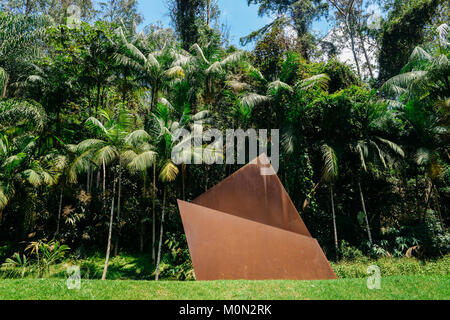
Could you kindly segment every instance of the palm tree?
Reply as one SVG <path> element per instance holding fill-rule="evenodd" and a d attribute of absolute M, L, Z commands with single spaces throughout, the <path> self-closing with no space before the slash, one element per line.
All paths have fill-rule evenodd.
<path fill-rule="evenodd" d="M 154 132 L 158 132 L 158 151 L 160 172 L 159 175 L 159 179 L 163 184 L 163 198 L 162 213 L 160 225 L 160 229 L 156 267 L 155 279 L 157 282 L 159 278 L 161 253 L 163 236 L 164 225 L 166 209 L 167 191 L 168 185 L 177 178 L 179 171 L 178 167 L 174 163 L 172 159 L 172 150 L 174 141 L 175 133 L 179 128 L 179 123 L 172 120 L 166 106 L 161 106 L 154 117 Z"/>
<path fill-rule="evenodd" d="M 323 167 L 322 176 L 322 180 L 328 184 L 330 189 L 330 195 L 332 211 L 333 225 L 335 243 L 336 257 L 338 257 L 339 246 L 338 245 L 338 240 L 336 222 L 336 218 L 334 202 L 334 198 L 333 185 L 338 176 L 338 159 L 335 151 L 331 146 L 327 144 L 323 144 L 321 148 L 322 155 L 324 163 Z"/>
<path fill-rule="evenodd" d="M 17 15 L 7 14 L 2 12 L 0 15 L 0 28 L 2 31 L 0 35 L 0 67 L 0 79 L 1 87 L 0 98 L 5 98 L 7 95 L 7 90 L 11 81 L 11 75 L 18 75 L 22 74 L 26 67 L 34 58 L 42 55 L 44 50 L 41 41 L 45 34 L 45 29 L 53 23 L 51 19 L 47 16 L 35 15 Z"/>
<path fill-rule="evenodd" d="M 83 174 L 89 171 L 89 169 L 92 164 L 93 154 L 93 149 L 85 150 L 82 154 L 78 153 L 78 146 L 71 144 L 67 145 L 63 144 L 60 150 L 53 150 L 43 157 L 49 165 L 50 170 L 59 186 L 59 199 L 57 219 L 57 226 L 54 235 L 55 239 L 59 235 L 64 191 L 67 186 L 77 183 L 79 175 Z"/>
<path fill-rule="evenodd" d="M 143 175 L 144 183 L 144 191 L 143 189 L 144 198 L 147 194 L 146 189 L 147 174 L 149 169 L 153 168 L 153 184 L 151 194 L 152 194 L 153 216 L 153 246 L 152 253 L 154 262 L 156 261 L 155 250 L 154 248 L 156 231 L 155 224 L 155 220 L 156 212 L 155 214 L 156 181 L 155 183 L 156 175 L 156 167 L 158 156 L 157 152 L 153 146 L 149 143 L 149 139 L 134 141 L 128 150 L 124 154 L 124 160 L 127 165 L 127 169 L 131 174 L 135 174 L 139 173 Z M 144 223 L 145 218 L 140 220 L 141 228 L 140 236 L 141 238 L 140 245 L 142 252 L 144 243 L 143 241 Z M 116 241 L 116 247 L 119 245 Z"/>
<path fill-rule="evenodd" d="M 145 54 L 137 47 L 126 39 L 122 31 L 118 30 L 121 37 L 122 47 L 119 53 L 116 54 L 116 59 L 118 63 L 135 71 L 136 72 L 135 76 L 138 82 L 151 91 L 149 114 L 155 111 L 159 99 L 159 95 L 162 90 L 168 87 L 171 81 L 175 79 L 184 77 L 184 72 L 181 66 L 176 63 L 174 51 L 166 47 L 161 50 L 159 50 Z"/>
<path fill-rule="evenodd" d="M 225 81 L 229 69 L 235 66 L 245 58 L 246 54 L 244 51 L 236 51 L 224 57 L 221 57 L 220 53 L 210 49 L 209 47 L 205 48 L 208 53 L 206 56 L 204 51 L 198 44 L 194 44 L 191 48 L 193 54 L 185 53 L 185 56 L 180 55 L 180 59 L 177 59 L 176 64 L 183 66 L 188 70 L 191 75 L 195 77 L 197 83 L 203 83 L 202 99 L 205 106 L 212 106 L 215 93 L 214 90 L 217 87 L 222 87 L 216 85 L 218 81 Z"/>
<path fill-rule="evenodd" d="M 197 121 L 209 121 L 208 117 L 209 111 L 203 111 L 193 115 L 183 113 L 178 121 L 173 119 L 175 110 L 171 110 L 168 104 L 159 104 L 156 114 L 154 114 L 152 132 L 156 137 L 158 152 L 158 161 L 160 172 L 158 178 L 163 184 L 163 207 L 160 225 L 160 229 L 157 258 L 156 263 L 156 271 L 155 280 L 159 280 L 159 273 L 164 225 L 166 211 L 167 191 L 170 183 L 176 180 L 179 173 L 179 169 L 174 161 L 172 152 L 175 148 L 178 150 L 180 145 L 191 142 L 196 137 L 192 134 L 180 141 L 178 140 L 180 135 L 180 130 L 197 125 Z M 191 157 L 198 156 L 200 151 L 193 146 L 189 151 Z M 186 162 L 188 155 L 183 153 L 177 153 L 178 160 L 182 160 Z M 155 224 L 155 215 L 153 219 Z"/>
<path fill-rule="evenodd" d="M 129 150 L 138 147 L 142 141 L 148 141 L 151 137 L 143 130 L 139 130 L 131 131 L 134 123 L 132 116 L 128 111 L 119 106 L 117 113 L 112 115 L 103 110 L 100 111 L 101 117 L 107 122 L 104 124 L 98 119 L 91 117 L 86 122 L 87 127 L 102 139 L 89 139 L 82 142 L 78 145 L 78 151 L 82 153 L 87 151 L 94 150 L 93 162 L 99 167 L 103 166 L 103 170 L 113 163 L 118 162 L 118 171 L 114 173 L 109 227 L 107 248 L 104 271 L 102 277 L 103 281 L 106 277 L 111 247 L 112 231 L 114 219 L 114 213 L 116 190 L 117 185 L 117 220 L 120 219 L 122 170 L 127 161 L 131 163 L 135 159 L 135 166 L 139 167 L 143 159 L 150 162 L 154 154 L 149 150 L 140 154 L 133 151 L 136 156 L 132 157 L 133 153 Z M 115 250 L 117 250 L 118 242 L 116 242 Z"/>
<path fill-rule="evenodd" d="M 276 123 L 268 123 L 269 127 L 274 125 L 276 127 L 280 125 L 284 108 L 285 99 L 292 99 L 297 94 L 301 92 L 306 92 L 311 89 L 318 88 L 326 89 L 328 82 L 331 79 L 325 74 L 318 74 L 301 80 L 292 86 L 280 80 L 276 80 L 269 83 L 266 82 L 266 90 L 265 94 L 260 94 L 253 92 L 244 94 L 241 100 L 241 104 L 251 110 L 257 106 L 270 104 L 271 108 L 276 109 Z M 285 141 L 293 142 L 295 139 L 293 135 L 287 132 L 284 138 Z M 289 146 L 285 145 L 288 149 L 291 149 L 293 145 Z"/>
<path fill-rule="evenodd" d="M 403 97 L 406 101 L 413 98 L 422 98 L 424 93 L 430 94 L 436 97 L 440 97 L 439 101 L 449 96 L 450 88 L 450 83 L 449 79 L 450 73 L 450 64 L 448 58 L 449 52 L 447 39 L 450 28 L 446 23 L 437 28 L 439 36 L 438 47 L 436 51 L 431 53 L 420 47 L 416 47 L 413 51 L 409 59 L 409 63 L 402 69 L 402 73 L 390 79 L 384 83 L 381 89 L 382 93 L 393 96 L 398 100 L 393 102 L 394 106 L 399 106 L 399 97 Z"/>
<path fill-rule="evenodd" d="M 393 100 L 386 99 L 392 108 L 398 111 L 400 115 L 406 122 L 412 130 L 412 138 L 415 142 L 416 148 L 414 157 L 417 165 L 425 168 L 426 176 L 428 180 L 428 189 L 425 193 L 425 213 L 429 207 L 431 196 L 434 191 L 437 197 L 435 185 L 442 176 L 443 168 L 441 155 L 448 155 L 445 137 L 448 133 L 445 110 L 442 114 L 442 110 L 448 109 L 448 103 L 450 88 L 450 64 L 448 59 L 449 51 L 448 35 L 450 28 L 446 23 L 437 27 L 438 39 L 435 51 L 428 51 L 420 47 L 416 47 L 410 57 L 408 64 L 402 69 L 402 73 L 388 80 L 381 88 L 382 93 Z"/>
<path fill-rule="evenodd" d="M 36 140 L 35 135 L 39 133 L 45 125 L 46 119 L 46 115 L 41 106 L 36 103 L 16 100 L 4 100 L 0 102 L 0 214 L 15 194 L 16 187 L 20 186 L 20 182 L 25 180 L 32 185 L 40 185 L 44 183 L 52 184 L 53 178 L 42 167 L 39 161 L 35 161 L 29 156 L 36 146 Z"/>
<path fill-rule="evenodd" d="M 428 185 L 425 198 L 424 213 L 428 210 L 432 193 L 437 192 L 434 187 L 443 175 L 444 171 L 441 154 L 445 156 L 446 150 L 446 145 L 445 138 L 448 133 L 448 131 L 443 120 L 438 114 L 425 110 L 422 104 L 416 100 L 412 100 L 404 107 L 399 110 L 401 116 L 406 122 L 412 130 L 411 137 L 415 142 L 415 150 L 414 159 L 417 166 L 425 168 L 425 175 L 428 181 Z"/>
<path fill-rule="evenodd" d="M 368 102 L 364 105 L 364 110 L 362 122 L 364 130 L 359 140 L 349 144 L 350 152 L 355 155 L 358 160 L 359 168 L 357 177 L 358 187 L 362 207 L 365 217 L 366 227 L 370 244 L 372 245 L 373 241 L 371 233 L 367 211 L 361 184 L 361 176 L 363 172 L 368 172 L 368 168 L 367 164 L 372 160 L 378 160 L 384 168 L 390 167 L 395 161 L 395 156 L 403 158 L 405 154 L 402 148 L 394 142 L 386 138 L 381 137 L 380 134 L 383 134 L 385 121 L 397 117 L 396 112 L 387 108 L 385 104 L 372 103 Z"/>

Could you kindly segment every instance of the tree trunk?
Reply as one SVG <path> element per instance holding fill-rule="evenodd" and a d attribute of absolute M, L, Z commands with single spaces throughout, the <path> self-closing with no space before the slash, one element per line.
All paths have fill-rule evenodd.
<path fill-rule="evenodd" d="M 346 24 L 349 34 L 351 41 L 351 46 L 353 55 L 357 69 L 358 76 L 361 81 L 361 73 L 358 58 L 356 52 L 355 45 L 355 41 L 354 36 L 353 29 L 350 25 L 349 21 L 349 17 L 347 15 L 346 20 Z"/>
<path fill-rule="evenodd" d="M 97 172 L 96 186 L 96 190 L 100 189 L 99 188 L 100 180 L 101 173 L 100 168 Z"/>
<path fill-rule="evenodd" d="M 102 280 L 106 280 L 106 278 L 108 266 L 110 255 L 111 245 L 112 233 L 114 218 L 114 206 L 116 183 L 116 177 L 114 177 L 111 208 L 110 219 L 108 238 L 106 256 L 105 261 L 104 272 L 103 270 Z"/>
<path fill-rule="evenodd" d="M 145 220 L 147 216 L 148 211 L 147 210 L 147 206 L 145 206 L 143 210 L 143 215 L 140 220 L 139 240 L 139 249 L 142 254 L 144 251 L 144 244 L 145 224 Z M 146 172 L 144 173 L 143 174 L 143 199 L 147 199 L 147 172 Z"/>
<path fill-rule="evenodd" d="M 208 165 L 205 165 L 204 176 L 205 174 L 205 192 L 209 191 L 208 190 L 208 181 L 209 177 L 208 173 L 209 169 Z"/>
<path fill-rule="evenodd" d="M 185 180 L 186 168 L 186 164 L 182 164 L 182 197 L 184 202 L 186 200 L 185 191 Z"/>
<path fill-rule="evenodd" d="M 426 204 L 425 207 L 425 215 L 426 217 L 426 212 L 430 207 L 430 202 L 433 189 L 434 184 L 433 183 L 431 180 L 429 183 L 429 188 L 426 194 L 426 198 L 425 200 Z"/>
<path fill-rule="evenodd" d="M 439 202 L 439 194 L 437 189 L 435 185 L 434 188 L 434 196 L 436 208 L 438 213 L 441 224 L 444 229 L 445 227 L 444 221 L 443 219 Z"/>
<path fill-rule="evenodd" d="M 25 14 L 25 15 L 29 15 L 31 11 L 31 2 L 32 1 L 28 0 L 26 1 Z"/>
<path fill-rule="evenodd" d="M 330 183 L 330 196 L 331 200 L 332 212 L 333 225 L 335 242 L 336 258 L 339 259 L 339 249 L 337 232 L 336 217 L 335 211 L 334 200 L 333 186 Z"/>
<path fill-rule="evenodd" d="M 153 217 L 152 222 L 152 260 L 154 264 L 156 261 L 156 247 L 155 249 L 156 241 L 156 163 L 154 163 L 153 168 L 153 180 L 152 201 L 152 213 Z"/>
<path fill-rule="evenodd" d="M 211 0 L 207 0 L 206 2 L 207 8 L 207 24 L 208 28 L 210 26 L 211 12 Z"/>
<path fill-rule="evenodd" d="M 167 188 L 168 187 L 164 186 L 163 205 L 162 216 L 161 221 L 160 232 L 158 248 L 158 254 L 157 259 L 156 270 L 155 281 L 158 281 L 159 279 L 159 275 L 160 269 L 159 271 L 160 265 L 161 251 L 162 247 L 163 233 L 164 222 L 166 205 L 166 192 Z"/>
<path fill-rule="evenodd" d="M 119 174 L 118 189 L 118 193 L 117 212 L 117 218 L 118 224 L 117 235 L 115 243 L 114 252 L 114 256 L 118 256 L 119 239 L 121 232 L 120 212 L 121 208 L 121 190 L 122 164 L 122 159 L 120 154 L 119 156 Z"/>
<path fill-rule="evenodd" d="M 57 219 L 57 226 L 56 231 L 54 235 L 54 239 L 55 238 L 58 236 L 60 228 L 60 222 L 62 207 L 63 196 L 64 186 L 61 187 L 61 188 L 59 200 L 58 214 Z"/>
<path fill-rule="evenodd" d="M 139 245 L 139 249 L 142 254 L 144 251 L 144 238 L 145 228 L 144 221 L 141 220 L 140 223 L 140 232 Z"/>
<path fill-rule="evenodd" d="M 100 105 L 100 100 L 101 84 L 99 83 L 97 83 L 97 97 L 95 109 L 95 116 L 96 118 L 98 114 L 98 110 Z"/>
<path fill-rule="evenodd" d="M 6 98 L 8 83 L 9 85 L 9 74 L 6 74 L 6 78 L 4 83 L 2 95 L 2 99 Z"/>
<path fill-rule="evenodd" d="M 92 191 L 93 187 L 92 189 L 94 178 L 94 171 L 95 170 L 91 169 L 90 178 L 90 182 L 89 189 L 92 194 Z"/>
<path fill-rule="evenodd" d="M 420 217 L 419 202 L 419 186 L 418 179 L 419 181 L 418 174 L 418 168 L 416 168 L 415 177 L 415 190 L 416 208 L 416 216 Z"/>
<path fill-rule="evenodd" d="M 361 31 L 359 31 L 359 35 L 361 44 L 361 49 L 362 47 L 363 51 L 369 71 L 371 79 L 373 80 L 375 79 L 374 76 L 372 68 L 369 57 L 368 56 L 364 43 L 363 35 L 362 35 Z"/>
<path fill-rule="evenodd" d="M 365 204 L 364 197 L 362 191 L 361 184 L 362 183 L 358 182 L 359 189 L 362 206 L 365 216 L 366 226 L 368 234 L 369 242 L 371 245 L 373 244 L 371 232 L 370 228 L 369 223 L 368 217 Z"/>
<path fill-rule="evenodd" d="M 106 208 L 106 168 L 105 161 L 103 158 L 102 162 L 103 174 L 103 212 Z"/>
<path fill-rule="evenodd" d="M 86 191 L 89 195 L 90 191 L 89 187 L 90 185 L 90 173 L 91 169 L 89 166 L 87 174 L 86 189 Z"/>

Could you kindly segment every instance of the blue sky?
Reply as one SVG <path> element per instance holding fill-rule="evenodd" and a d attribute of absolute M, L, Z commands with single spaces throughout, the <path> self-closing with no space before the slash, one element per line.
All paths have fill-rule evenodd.
<path fill-rule="evenodd" d="M 231 43 L 240 47 L 239 43 L 239 39 L 262 27 L 271 21 L 270 17 L 258 17 L 258 7 L 254 5 L 249 7 L 246 0 L 219 0 L 219 4 L 222 14 L 221 19 L 223 24 L 225 23 L 229 31 Z M 154 23 L 158 21 L 162 22 L 165 27 L 170 26 L 170 19 L 168 15 L 168 11 L 165 0 L 140 0 L 139 3 L 140 11 L 143 15 L 145 19 L 143 25 L 146 25 Z M 326 33 L 328 29 L 328 24 L 324 21 L 314 22 L 313 29 L 322 33 Z M 246 48 L 250 49 L 254 46 L 251 44 Z"/>

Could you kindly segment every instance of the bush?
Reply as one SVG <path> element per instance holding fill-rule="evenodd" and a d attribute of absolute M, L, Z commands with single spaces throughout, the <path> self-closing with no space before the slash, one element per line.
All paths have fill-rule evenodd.
<path fill-rule="evenodd" d="M 364 257 L 362 251 L 355 247 L 351 246 L 350 245 L 347 241 L 343 240 L 341 243 L 339 250 L 339 254 L 340 258 L 346 261 L 349 260 L 353 260 Z"/>
<path fill-rule="evenodd" d="M 425 262 L 412 258 L 388 258 L 386 257 L 375 260 L 370 260 L 366 258 L 358 259 L 354 261 L 343 261 L 339 263 L 332 263 L 332 266 L 336 274 L 339 278 L 364 278 L 368 277 L 367 268 L 372 265 L 380 267 L 382 276 L 394 276 L 417 275 L 448 275 L 450 268 L 450 255 L 448 255 L 438 260 Z"/>
<path fill-rule="evenodd" d="M 429 256 L 441 256 L 450 253 L 450 232 L 443 227 L 435 212 L 432 210 L 428 210 L 426 215 L 425 222 L 425 239 L 423 244 L 425 253 Z"/>
<path fill-rule="evenodd" d="M 184 281 L 195 280 L 195 276 L 189 252 L 185 234 L 178 237 L 174 234 L 166 233 L 166 239 L 165 244 L 168 250 L 168 251 L 163 257 L 162 262 L 160 265 L 160 272 L 161 278 L 171 280 L 180 280 Z"/>
<path fill-rule="evenodd" d="M 0 262 L 2 262 L 6 259 L 10 257 L 11 257 L 14 252 L 12 248 L 10 243 L 3 244 L 5 245 L 0 246 Z"/>

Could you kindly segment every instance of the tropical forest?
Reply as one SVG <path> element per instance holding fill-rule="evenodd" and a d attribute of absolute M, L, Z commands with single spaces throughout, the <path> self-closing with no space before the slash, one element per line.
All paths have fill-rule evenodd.
<path fill-rule="evenodd" d="M 101 298 L 109 299 L 131 280 L 167 290 L 163 298 L 179 297 L 218 298 L 223 293 L 199 285 L 184 293 L 171 282 L 195 283 L 196 278 L 177 200 L 190 202 L 241 168 L 244 164 L 178 162 L 172 155 L 181 142 L 195 140 L 194 132 L 200 126 L 205 130 L 279 130 L 279 160 L 278 177 L 312 236 L 317 240 L 340 281 L 366 279 L 368 265 L 379 265 L 383 276 L 404 279 L 406 291 L 416 280 L 429 287 L 431 297 L 449 298 L 450 242 L 450 155 L 449 151 L 450 81 L 450 3 L 438 0 L 232 0 L 234 7 L 252 7 L 270 22 L 233 41 L 221 7 L 224 0 L 153 0 L 149 1 L 101 0 L 0 0 L 0 297 L 16 298 L 35 288 L 32 282 L 41 279 L 43 298 L 57 298 L 53 282 L 65 287 L 69 267 L 78 266 L 81 279 L 92 289 L 102 285 Z M 169 24 L 147 20 L 138 3 L 163 3 Z M 269 288 L 277 295 L 274 282 L 252 292 L 237 293 L 237 297 L 273 297 L 262 293 Z M 328 35 L 318 35 L 313 26 L 319 20 L 331 26 Z M 210 142 L 192 148 L 192 157 L 202 156 Z M 381 10 L 377 18 L 367 10 L 370 5 Z M 180 142 L 179 131 L 193 133 Z M 213 157 L 224 158 L 226 150 L 218 150 Z M 341 298 L 354 293 L 343 289 Z M 82 298 L 93 298 L 81 289 Z M 248 147 L 244 159 L 251 161 Z M 358 298 L 373 298 L 370 292 Z"/>

